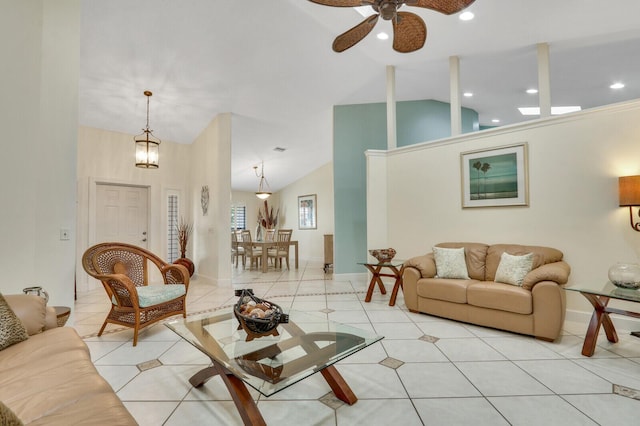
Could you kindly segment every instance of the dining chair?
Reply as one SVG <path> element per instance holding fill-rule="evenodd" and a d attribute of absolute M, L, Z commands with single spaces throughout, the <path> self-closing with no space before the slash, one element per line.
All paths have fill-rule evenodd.
<path fill-rule="evenodd" d="M 179 314 L 186 318 L 186 299 L 190 276 L 186 267 L 178 264 L 170 264 L 143 248 L 128 244 L 113 242 L 105 242 L 93 246 L 86 250 L 82 258 L 83 267 L 89 275 L 101 281 L 111 303 L 111 308 L 98 334 L 100 337 L 108 323 L 134 328 L 133 346 L 137 345 L 138 334 L 141 329 L 163 319 Z M 163 285 L 149 285 L 149 264 L 154 265 L 162 276 Z"/>
<path fill-rule="evenodd" d="M 265 232 L 265 241 L 267 242 L 271 242 L 275 241 L 275 237 L 276 231 L 275 229 L 266 229 Z"/>
<path fill-rule="evenodd" d="M 275 262 L 275 266 L 278 267 L 278 261 L 279 263 L 279 267 L 282 268 L 282 259 L 285 259 L 287 267 L 287 269 L 290 269 L 289 264 L 289 250 L 292 233 L 292 229 L 281 229 L 277 231 L 276 239 L 276 243 L 275 247 L 268 250 L 267 254 L 268 258 L 272 258 Z"/>
<path fill-rule="evenodd" d="M 254 246 L 253 244 L 250 230 L 242 230 L 241 234 L 242 242 L 242 247 L 244 248 L 245 258 L 243 258 L 243 268 L 247 267 L 246 266 L 246 258 L 249 258 L 251 270 L 255 261 L 256 268 L 260 266 L 260 261 L 262 257 L 262 248 Z"/>
<path fill-rule="evenodd" d="M 239 258 L 242 258 L 244 266 L 245 262 L 245 251 L 239 239 L 239 231 L 231 231 L 231 245 L 232 263 L 235 263 L 235 267 L 238 268 L 238 262 Z"/>

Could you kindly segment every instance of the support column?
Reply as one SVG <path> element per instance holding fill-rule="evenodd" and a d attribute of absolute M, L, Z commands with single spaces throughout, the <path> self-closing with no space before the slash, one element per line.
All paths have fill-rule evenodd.
<path fill-rule="evenodd" d="M 538 92 L 540 113 L 540 117 L 542 118 L 551 116 L 551 98 L 550 75 L 549 48 L 548 43 L 538 43 L 537 48 L 538 76 Z"/>
<path fill-rule="evenodd" d="M 387 84 L 387 149 L 391 150 L 397 148 L 396 118 L 396 101 L 395 78 L 395 67 L 391 65 L 386 66 Z"/>
<path fill-rule="evenodd" d="M 461 112 L 460 76 L 459 58 L 456 56 L 451 56 L 449 59 L 450 75 L 450 98 L 451 132 L 451 136 L 455 136 L 462 133 Z"/>

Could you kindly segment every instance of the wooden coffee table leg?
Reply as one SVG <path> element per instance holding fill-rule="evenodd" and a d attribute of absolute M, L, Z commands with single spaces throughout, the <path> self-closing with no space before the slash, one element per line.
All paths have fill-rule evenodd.
<path fill-rule="evenodd" d="M 207 380 L 216 375 L 220 375 L 232 398 L 243 421 L 246 426 L 266 426 L 266 423 L 243 381 L 231 374 L 227 374 L 221 366 L 214 362 L 213 366 L 204 369 L 195 374 L 189 381 L 193 386 L 198 387 L 205 383 Z"/>
<path fill-rule="evenodd" d="M 201 370 L 192 376 L 189 380 L 192 386 L 197 387 L 195 388 L 202 386 L 207 381 L 211 378 L 219 374 L 219 371 L 217 367 L 208 367 Z"/>
<path fill-rule="evenodd" d="M 322 375 L 330 386 L 336 396 L 336 397 L 350 405 L 355 404 L 358 400 L 354 393 L 341 375 L 333 365 L 321 370 Z"/>

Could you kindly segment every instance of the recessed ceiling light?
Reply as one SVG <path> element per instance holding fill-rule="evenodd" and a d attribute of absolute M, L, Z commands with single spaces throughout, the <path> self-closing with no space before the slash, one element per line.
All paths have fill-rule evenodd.
<path fill-rule="evenodd" d="M 468 21 L 474 19 L 474 15 L 475 16 L 472 12 L 468 11 L 466 11 L 459 15 L 459 19 L 463 21 Z"/>
<path fill-rule="evenodd" d="M 465 97 L 472 97 L 473 95 L 473 93 L 471 92 L 464 92 L 463 95 Z"/>
<path fill-rule="evenodd" d="M 559 115 L 568 113 L 573 112 L 581 111 L 581 106 L 561 106 L 555 107 L 551 106 L 551 115 Z M 522 115 L 527 116 L 531 116 L 540 115 L 540 107 L 519 107 L 518 109 Z"/>
<path fill-rule="evenodd" d="M 616 83 L 610 85 L 610 88 L 613 89 L 620 89 L 625 87 L 625 85 L 624 84 L 620 82 L 616 82 Z"/>
<path fill-rule="evenodd" d="M 538 90 L 534 88 L 531 88 L 526 90 L 526 93 L 531 94 L 537 94 L 538 92 Z"/>
<path fill-rule="evenodd" d="M 384 32 L 381 32 L 377 34 L 377 38 L 381 40 L 386 40 L 390 37 L 389 36 L 388 34 Z"/>
<path fill-rule="evenodd" d="M 491 119 L 492 123 L 499 123 L 500 121 L 500 119 L 492 119 L 492 121 Z"/>

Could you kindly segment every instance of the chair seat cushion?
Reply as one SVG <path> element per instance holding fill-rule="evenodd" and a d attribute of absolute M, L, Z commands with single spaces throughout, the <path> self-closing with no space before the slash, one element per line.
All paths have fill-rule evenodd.
<path fill-rule="evenodd" d="M 165 285 L 150 285 L 137 287 L 138 298 L 140 307 L 144 308 L 172 300 L 182 296 L 186 293 L 184 284 L 169 284 Z M 115 298 L 112 298 L 112 303 L 117 304 Z"/>
<path fill-rule="evenodd" d="M 140 307 L 147 307 L 172 300 L 182 296 L 186 293 L 184 284 L 171 284 L 169 285 L 152 285 L 140 287 L 137 288 Z"/>

